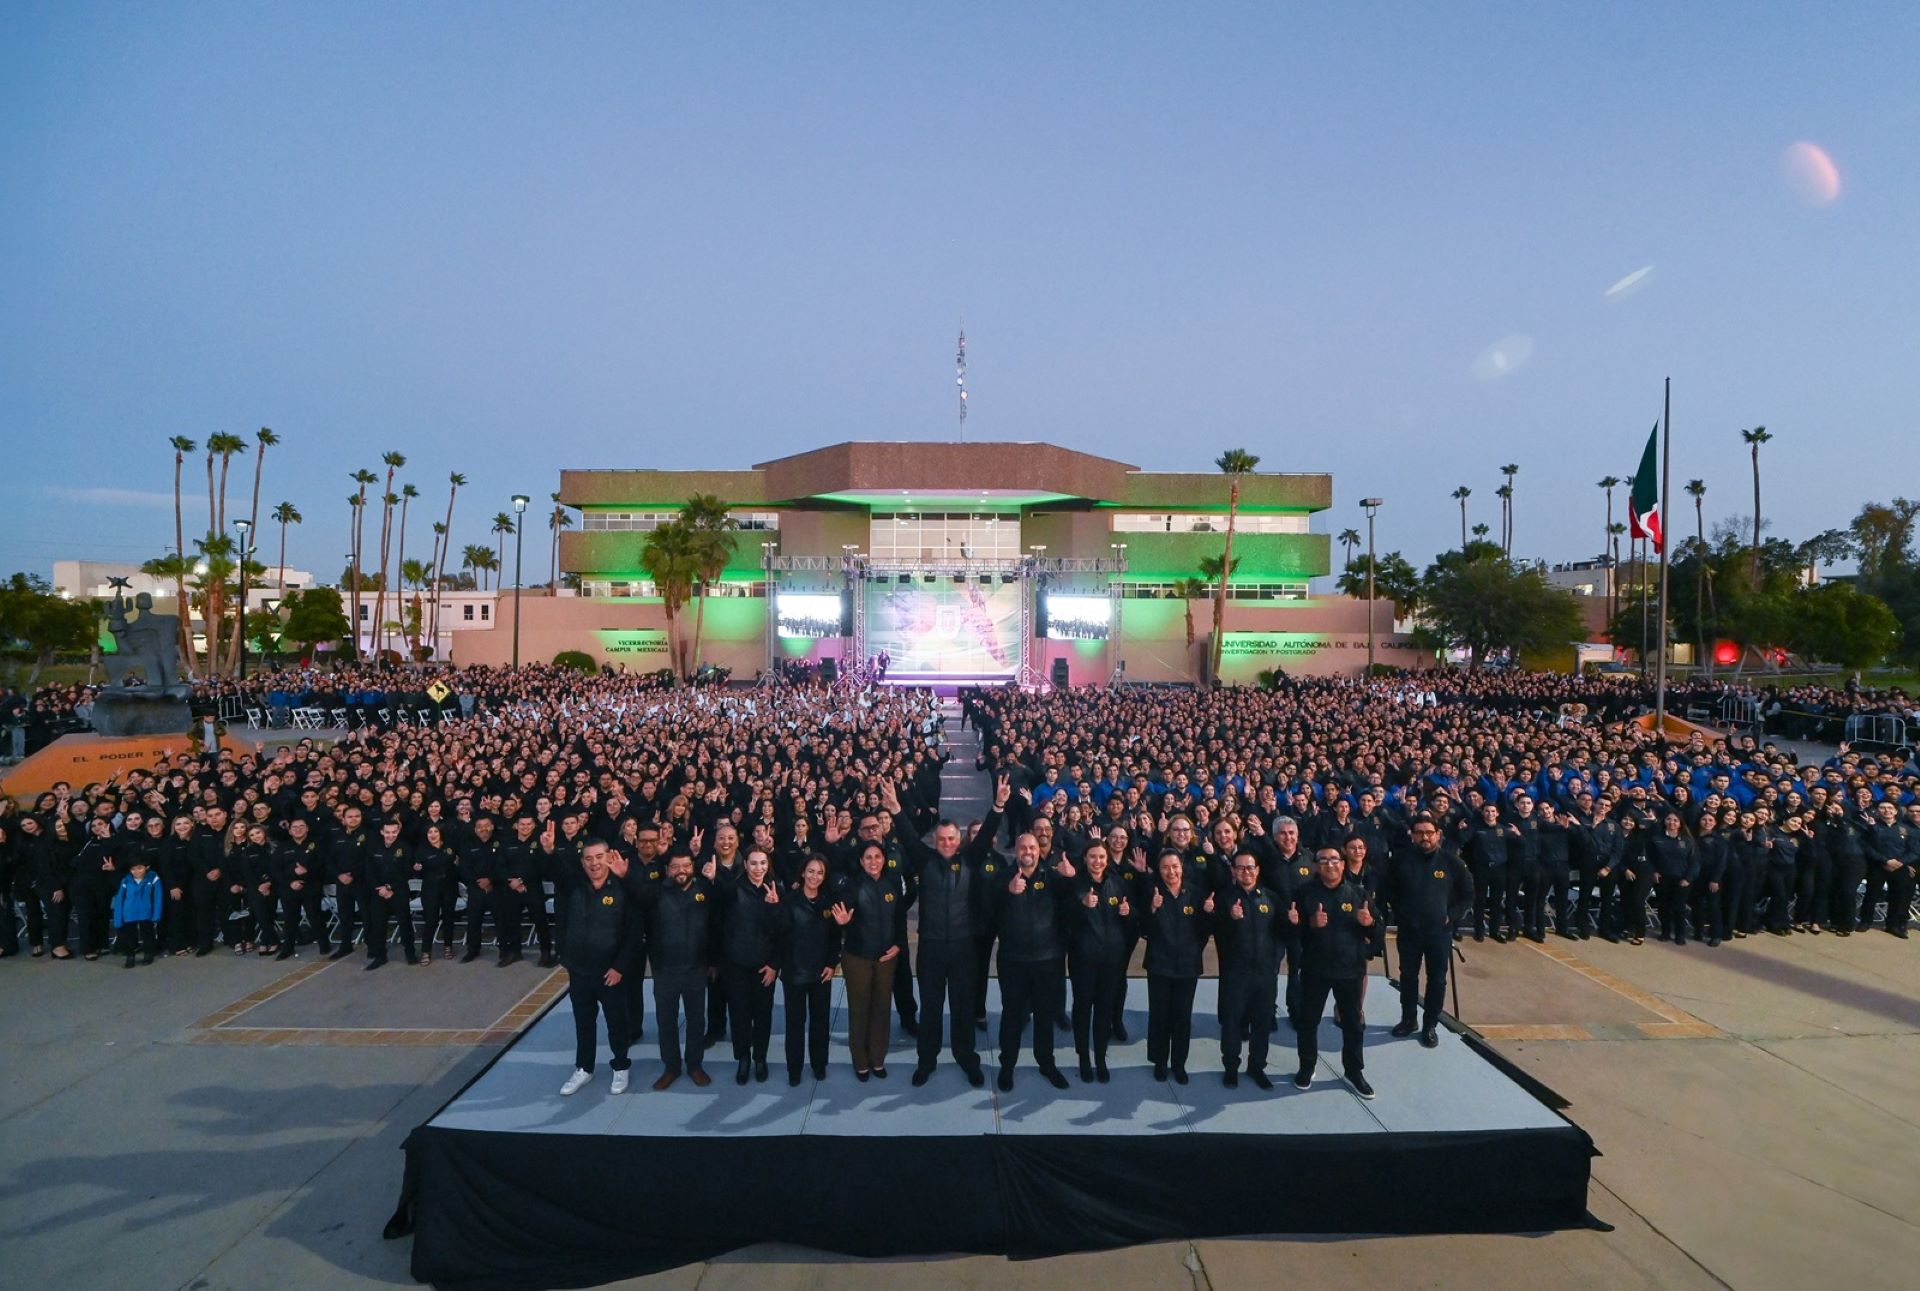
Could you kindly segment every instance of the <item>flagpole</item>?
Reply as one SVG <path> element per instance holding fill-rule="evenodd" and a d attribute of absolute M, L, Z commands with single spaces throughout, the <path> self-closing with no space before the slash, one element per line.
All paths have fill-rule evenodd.
<path fill-rule="evenodd" d="M 1670 426 L 1671 382 L 1670 376 L 1665 382 L 1663 401 L 1662 466 L 1659 538 L 1661 545 L 1658 646 L 1659 652 L 1656 678 L 1656 731 L 1664 736 L 1668 655 L 1667 636 L 1670 548 L 1671 544 L 1667 542 L 1666 523 L 1671 514 L 1669 508 L 1671 430 Z"/>

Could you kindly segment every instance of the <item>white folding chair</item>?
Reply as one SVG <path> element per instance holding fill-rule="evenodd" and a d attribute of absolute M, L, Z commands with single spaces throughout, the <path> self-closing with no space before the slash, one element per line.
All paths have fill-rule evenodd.
<path fill-rule="evenodd" d="M 249 727 L 258 730 L 262 724 L 262 711 L 255 707 L 246 707 L 245 712 Z"/>

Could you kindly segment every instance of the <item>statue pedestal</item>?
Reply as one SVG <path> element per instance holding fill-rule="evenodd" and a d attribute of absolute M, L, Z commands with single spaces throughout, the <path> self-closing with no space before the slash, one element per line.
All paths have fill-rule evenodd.
<path fill-rule="evenodd" d="M 105 736 L 140 736 L 155 735 L 184 737 L 194 724 L 187 694 L 171 688 L 155 688 L 151 690 L 107 688 L 97 692 L 91 719 L 95 732 Z"/>

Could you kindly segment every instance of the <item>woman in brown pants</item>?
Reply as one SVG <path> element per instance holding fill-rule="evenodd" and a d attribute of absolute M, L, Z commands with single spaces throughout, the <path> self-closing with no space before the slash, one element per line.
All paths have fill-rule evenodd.
<path fill-rule="evenodd" d="M 840 881 L 833 913 L 838 923 L 845 915 L 842 970 L 846 983 L 850 1053 L 856 1077 L 862 1081 L 887 1077 L 885 1062 L 890 1040 L 892 984 L 902 947 L 896 933 L 896 912 L 904 894 L 898 874 L 888 869 L 882 846 L 869 842 L 861 848 L 858 872 Z"/>

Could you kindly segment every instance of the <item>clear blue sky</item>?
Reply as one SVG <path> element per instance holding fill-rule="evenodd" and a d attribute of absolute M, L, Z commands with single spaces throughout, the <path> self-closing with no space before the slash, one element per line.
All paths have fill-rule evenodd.
<path fill-rule="evenodd" d="M 0 404 L 9 467 L 0 483 L 0 569 L 47 570 L 56 555 L 143 559 L 171 542 L 169 435 L 276 428 L 263 499 L 301 507 L 291 562 L 333 574 L 343 562 L 349 472 L 396 448 L 436 511 L 450 470 L 468 473 L 455 538 L 474 543 L 514 490 L 545 498 L 563 466 L 733 466 L 840 439 L 949 439 L 955 428 L 951 350 L 962 315 L 970 338 L 973 438 L 1050 440 L 1160 469 L 1207 469 L 1221 448 L 1246 446 L 1269 467 L 1334 473 L 1333 530 L 1359 521 L 1358 497 L 1382 494 L 1381 543 L 1421 561 L 1458 538 L 1453 486 L 1471 486 L 1473 519 L 1495 522 L 1499 463 L 1518 462 L 1517 551 L 1561 561 L 1599 550 L 1603 473 L 1630 474 L 1669 374 L 1675 379 L 1675 479 L 1706 478 L 1710 518 L 1752 510 L 1741 426 L 1768 424 L 1766 510 L 1784 537 L 1844 524 L 1864 500 L 1920 488 L 1920 5 L 1206 5 L 81 4 L 12 2 L 0 9 Z M 1824 205 L 1782 167 L 1802 139 L 1831 155 L 1842 186 Z M 1636 290 L 1607 289 L 1649 264 Z"/>

